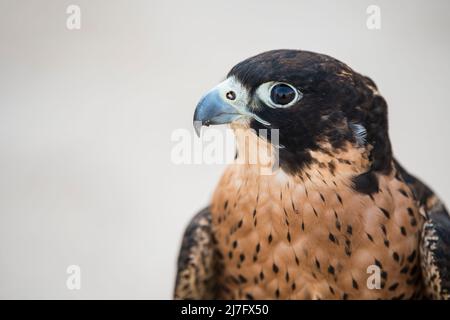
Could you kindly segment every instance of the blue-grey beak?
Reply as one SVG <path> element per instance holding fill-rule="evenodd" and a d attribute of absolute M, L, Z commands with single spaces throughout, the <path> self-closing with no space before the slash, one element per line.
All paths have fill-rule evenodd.
<path fill-rule="evenodd" d="M 238 110 L 221 97 L 219 90 L 215 88 L 202 97 L 195 110 L 193 120 L 194 127 L 197 135 L 200 136 L 201 126 L 206 125 L 207 126 L 217 124 L 224 124 L 231 123 L 242 115 Z"/>

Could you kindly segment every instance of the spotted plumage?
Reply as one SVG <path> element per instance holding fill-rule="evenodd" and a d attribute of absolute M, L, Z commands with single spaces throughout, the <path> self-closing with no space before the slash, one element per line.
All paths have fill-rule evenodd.
<path fill-rule="evenodd" d="M 179 258 L 175 297 L 185 299 L 401 299 L 423 298 L 448 299 L 450 286 L 450 218 L 444 206 L 428 187 L 406 172 L 393 157 L 388 132 L 387 105 L 373 81 L 357 73 L 344 64 L 328 56 L 304 51 L 278 50 L 264 53 L 241 62 L 232 69 L 225 81 L 202 98 L 194 114 L 194 124 L 198 132 L 202 125 L 230 123 L 236 135 L 237 152 L 235 162 L 227 168 L 214 193 L 209 207 L 196 216 L 187 228 Z M 373 267 L 378 272 L 376 286 L 371 285 Z M 255 162 L 251 150 L 250 145 L 258 145 Z"/>

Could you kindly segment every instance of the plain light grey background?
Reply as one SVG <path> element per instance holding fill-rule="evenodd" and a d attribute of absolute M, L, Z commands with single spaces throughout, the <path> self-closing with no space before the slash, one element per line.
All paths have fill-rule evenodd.
<path fill-rule="evenodd" d="M 396 155 L 407 168 L 430 184 L 450 204 L 450 181 L 448 173 L 450 54 L 449 33 L 450 1 L 440 1 L 341 1 L 236 1 L 91 0 L 51 1 L 0 0 L 0 298 L 134 298 L 171 299 L 177 252 L 184 227 L 195 212 L 206 204 L 223 169 L 224 165 L 176 165 L 171 162 L 171 133 L 178 128 L 191 129 L 192 114 L 199 97 L 222 79 L 234 64 L 251 55 L 274 48 L 298 48 L 329 54 L 347 63 L 354 69 L 371 77 L 390 105 L 390 133 Z M 66 267 L 73 264 L 80 265 L 82 272 L 81 290 L 71 291 L 66 288 Z M 71 31 L 66 28 L 66 9 L 71 3 L 81 7 L 81 29 Z M 366 9 L 371 3 L 381 7 L 381 30 L 368 30 Z"/>

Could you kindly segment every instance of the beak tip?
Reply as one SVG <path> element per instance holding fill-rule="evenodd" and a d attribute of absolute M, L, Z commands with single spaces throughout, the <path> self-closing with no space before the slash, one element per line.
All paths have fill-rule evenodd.
<path fill-rule="evenodd" d="M 196 135 L 199 137 L 200 137 L 202 125 L 202 121 L 198 121 L 194 120 L 193 124 L 195 131 Z"/>

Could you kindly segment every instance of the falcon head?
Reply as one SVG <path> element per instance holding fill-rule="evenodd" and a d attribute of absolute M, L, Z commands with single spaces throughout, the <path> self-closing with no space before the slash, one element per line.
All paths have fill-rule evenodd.
<path fill-rule="evenodd" d="M 315 160 L 311 155 L 311 151 L 330 153 L 334 154 L 345 148 L 363 148 L 367 150 L 371 164 L 370 168 L 364 178 L 373 180 L 372 173 L 377 172 L 386 173 L 390 171 L 392 158 L 387 125 L 387 106 L 372 80 L 357 73 L 343 63 L 326 55 L 301 50 L 276 50 L 266 52 L 244 60 L 232 68 L 225 80 L 206 94 L 199 102 L 194 114 L 194 125 L 198 134 L 202 125 L 208 125 L 229 123 L 254 129 L 257 134 L 260 129 L 278 129 L 279 159 L 281 168 L 290 173 L 296 173 Z M 270 141 L 270 134 L 266 139 Z"/>

